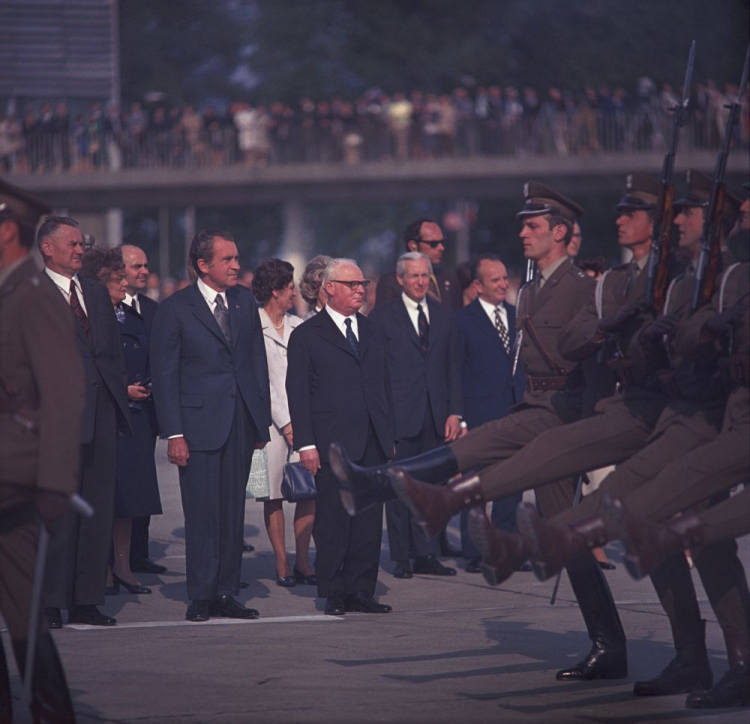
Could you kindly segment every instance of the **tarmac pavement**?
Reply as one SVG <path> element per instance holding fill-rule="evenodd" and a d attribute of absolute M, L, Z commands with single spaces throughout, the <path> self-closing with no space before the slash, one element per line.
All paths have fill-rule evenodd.
<path fill-rule="evenodd" d="M 164 514 L 151 520 L 151 556 L 170 569 L 162 576 L 142 574 L 139 580 L 153 589 L 152 595 L 108 597 L 103 612 L 117 617 L 117 627 L 66 626 L 54 633 L 80 722 L 186 722 L 193 724 L 319 722 L 338 724 L 381 722 L 521 722 L 525 723 L 570 722 L 633 724 L 643 722 L 693 722 L 748 723 L 750 709 L 696 711 L 684 709 L 684 695 L 644 699 L 631 695 L 634 680 L 654 677 L 673 656 L 668 623 L 649 581 L 633 582 L 621 565 L 607 575 L 629 639 L 630 676 L 625 680 L 573 683 L 556 682 L 555 670 L 575 664 L 590 648 L 583 624 L 565 575 L 554 607 L 549 602 L 553 581 L 539 583 L 531 573 L 519 573 L 497 589 L 486 585 L 481 575 L 466 573 L 460 560 L 456 577 L 415 576 L 408 581 L 392 578 L 385 534 L 377 598 L 395 609 L 388 615 L 347 614 L 344 618 L 324 616 L 313 586 L 282 588 L 275 584 L 275 562 L 263 524 L 262 504 L 247 500 L 246 538 L 257 550 L 244 556 L 243 579 L 250 584 L 238 598 L 262 613 L 257 621 L 215 619 L 200 624 L 185 622 L 184 533 L 176 470 L 166 462 L 166 446 L 161 442 L 156 451 Z M 721 633 L 698 578 L 694 575 L 703 614 L 707 621 L 708 648 L 716 680 L 727 669 Z M 11 665 L 11 683 L 18 721 L 29 721 L 20 710 L 20 680 Z M 747 537 L 739 543 L 747 571 L 750 548 Z M 292 547 L 291 506 L 286 507 L 288 548 Z M 612 560 L 619 563 L 620 549 L 615 543 L 606 550 Z M 449 530 L 453 544 L 459 544 L 456 520 Z M 2 630 L 6 652 L 10 649 L 7 631 Z"/>

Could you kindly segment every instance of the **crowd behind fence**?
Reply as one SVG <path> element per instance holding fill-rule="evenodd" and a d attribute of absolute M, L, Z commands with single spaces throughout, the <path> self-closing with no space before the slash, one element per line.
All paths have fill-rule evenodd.
<path fill-rule="evenodd" d="M 243 166 L 254 167 L 288 163 L 357 163 L 369 161 L 536 154 L 559 156 L 664 151 L 669 135 L 672 109 L 678 101 L 677 95 L 667 83 L 659 93 L 648 79 L 642 79 L 636 92 L 628 95 L 623 89 L 587 88 L 578 95 L 550 88 L 542 98 L 531 88 L 500 87 L 478 88 L 474 93 L 459 87 L 450 96 L 419 93 L 386 95 L 374 90 L 355 100 L 316 101 L 304 97 L 296 107 L 277 102 L 253 107 L 248 102 L 233 102 L 223 114 L 210 105 L 205 107 L 131 104 L 126 110 L 95 103 L 82 113 L 69 113 L 67 103 L 45 104 L 19 118 L 12 114 L 0 115 L 0 172 L 9 174 L 32 173 L 86 173 L 104 170 Z M 723 91 L 711 82 L 698 85 L 690 101 L 683 148 L 713 150 L 722 142 L 728 110 L 725 105 L 736 98 L 737 88 L 727 84 Z M 750 121 L 746 102 L 734 141 L 735 147 L 748 148 Z"/>

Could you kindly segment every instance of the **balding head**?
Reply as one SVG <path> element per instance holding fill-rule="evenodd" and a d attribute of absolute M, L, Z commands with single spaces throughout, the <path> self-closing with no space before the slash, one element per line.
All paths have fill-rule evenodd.
<path fill-rule="evenodd" d="M 125 267 L 125 272 L 128 294 L 133 295 L 143 291 L 146 287 L 149 273 L 147 256 L 143 250 L 137 246 L 126 244 L 121 247 L 122 257 Z"/>

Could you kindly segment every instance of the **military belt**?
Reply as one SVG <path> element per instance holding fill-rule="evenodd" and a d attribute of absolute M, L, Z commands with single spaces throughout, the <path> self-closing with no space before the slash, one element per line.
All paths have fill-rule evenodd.
<path fill-rule="evenodd" d="M 562 389 L 567 383 L 567 376 L 551 376 L 547 377 L 537 376 L 526 376 L 526 389 L 530 392 L 557 390 Z"/>

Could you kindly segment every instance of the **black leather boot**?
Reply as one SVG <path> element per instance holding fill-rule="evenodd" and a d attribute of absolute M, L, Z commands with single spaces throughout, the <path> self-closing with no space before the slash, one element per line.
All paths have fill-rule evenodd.
<path fill-rule="evenodd" d="M 705 645 L 705 621 L 701 620 L 693 633 L 674 631 L 676 656 L 658 676 L 650 680 L 635 682 L 633 692 L 639 696 L 661 696 L 709 689 L 713 681 L 713 677 Z"/>
<path fill-rule="evenodd" d="M 719 681 L 710 690 L 691 693 L 686 700 L 686 708 L 726 708 L 740 706 L 750 706 L 750 640 L 746 635 L 725 633 L 725 639 L 728 657 L 729 669 Z"/>
<path fill-rule="evenodd" d="M 12 722 L 12 702 L 10 692 L 10 686 L 8 668 L 1 636 L 0 639 L 0 722 Z"/>
<path fill-rule="evenodd" d="M 35 724 L 75 724 L 75 715 L 62 666 L 52 636 L 47 632 L 38 635 L 34 662 L 31 709 Z M 13 647 L 20 672 L 25 671 L 26 651 L 26 641 L 13 641 Z"/>
<path fill-rule="evenodd" d="M 329 450 L 329 461 L 333 472 L 339 482 L 342 502 L 349 515 L 353 515 L 374 505 L 396 499 L 396 495 L 386 471 L 398 467 L 420 481 L 436 484 L 444 484 L 459 471 L 456 459 L 449 447 L 444 445 L 417 456 L 389 463 L 385 465 L 367 468 L 359 466 L 352 462 L 341 445 L 332 443 Z"/>
<path fill-rule="evenodd" d="M 570 681 L 625 678 L 628 672 L 626 642 L 624 631 L 608 585 L 596 561 L 591 553 L 587 552 L 570 561 L 567 568 L 570 581 L 582 614 L 592 646 L 588 656 L 571 668 L 558 671 L 555 679 L 562 681 Z"/>

